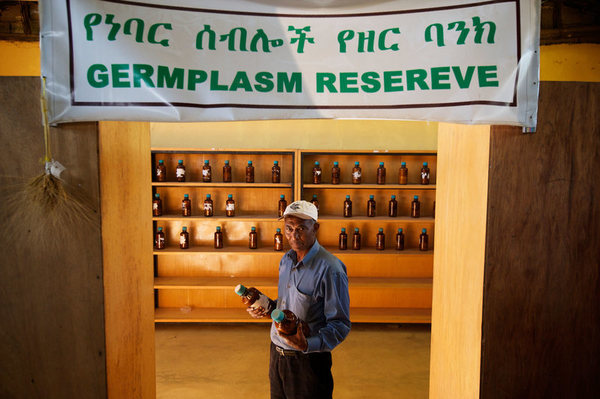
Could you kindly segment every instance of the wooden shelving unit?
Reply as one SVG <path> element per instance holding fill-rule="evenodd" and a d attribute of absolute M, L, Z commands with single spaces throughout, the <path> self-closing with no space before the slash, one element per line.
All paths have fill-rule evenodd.
<path fill-rule="evenodd" d="M 414 184 L 415 178 L 406 185 L 393 184 L 400 162 L 404 161 L 413 169 L 426 160 L 432 171 L 431 183 L 435 183 L 435 153 L 393 153 L 278 151 L 152 149 L 152 169 L 161 158 L 173 176 L 177 160 L 183 159 L 186 167 L 186 182 L 152 182 L 153 193 L 159 193 L 163 201 L 163 216 L 152 217 L 154 228 L 163 227 L 167 237 L 167 248 L 154 251 L 155 322 L 270 322 L 250 318 L 233 289 L 239 283 L 256 287 L 273 298 L 277 297 L 278 263 L 288 247 L 281 251 L 273 251 L 273 235 L 277 227 L 282 228 L 284 223 L 277 218 L 277 204 L 281 193 L 289 202 L 301 198 L 310 200 L 315 193 L 320 201 L 319 242 L 343 261 L 348 270 L 352 321 L 364 323 L 429 323 L 431 319 L 431 306 L 433 251 L 422 252 L 417 250 L 418 233 L 423 228 L 430 230 L 430 247 L 433 242 L 435 184 L 426 185 Z M 349 176 L 342 177 L 342 184 L 332 185 L 327 182 L 328 167 L 336 159 L 344 169 L 358 160 L 363 168 L 363 184 L 356 185 L 349 183 Z M 363 238 L 363 248 L 358 251 L 337 249 L 337 238 L 341 227 L 347 227 L 350 240 L 353 227 L 359 227 Z M 374 171 L 381 159 L 386 163 L 389 179 L 385 185 L 374 184 Z M 412 218 L 408 216 L 409 202 L 414 194 L 422 198 L 422 218 Z M 372 193 L 382 205 L 375 217 L 367 217 L 363 208 Z M 310 183 L 312 165 L 316 159 L 320 161 L 324 173 L 323 185 Z M 392 193 L 399 200 L 399 216 L 392 218 L 385 215 L 387 200 Z M 213 181 L 209 183 L 198 182 L 204 159 L 208 159 L 213 169 Z M 354 201 L 354 216 L 346 219 L 341 214 L 343 199 L 348 192 Z M 388 247 L 382 251 L 374 249 L 374 237 L 379 227 L 384 228 Z M 405 230 L 406 249 L 398 252 L 392 245 L 398 226 Z M 225 159 L 229 160 L 233 170 L 233 183 L 220 183 L 222 166 Z M 184 217 L 179 213 L 183 194 L 188 194 L 193 201 L 192 216 Z M 204 197 L 210 193 L 216 210 L 211 218 L 200 213 Z M 232 194 L 236 202 L 236 216 L 227 218 L 224 213 L 224 204 L 227 194 Z M 177 245 L 179 233 L 184 225 L 189 229 L 191 246 L 184 250 Z M 256 183 L 244 183 L 246 160 L 252 160 L 255 167 Z M 220 225 L 225 237 L 224 248 L 215 250 L 212 237 L 216 227 Z M 255 226 L 259 234 L 259 249 L 248 249 L 248 235 L 251 226 Z M 270 183 L 273 160 L 278 160 L 282 170 L 281 183 Z"/>

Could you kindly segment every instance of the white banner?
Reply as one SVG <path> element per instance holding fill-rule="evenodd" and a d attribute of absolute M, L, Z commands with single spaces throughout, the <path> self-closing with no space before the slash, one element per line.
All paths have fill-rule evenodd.
<path fill-rule="evenodd" d="M 441 121 L 461 123 L 504 124 L 534 127 L 536 123 L 539 67 L 539 0 L 462 1 L 454 0 L 419 1 L 415 0 L 359 1 L 352 0 L 308 1 L 277 0 L 135 1 L 113 0 L 48 0 L 41 2 L 42 26 L 41 32 L 42 74 L 46 77 L 51 122 L 95 120 L 196 121 L 319 118 L 367 118 Z"/>

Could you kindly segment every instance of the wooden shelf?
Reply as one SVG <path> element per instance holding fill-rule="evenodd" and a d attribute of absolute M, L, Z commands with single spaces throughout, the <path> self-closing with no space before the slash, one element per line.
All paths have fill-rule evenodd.
<path fill-rule="evenodd" d="M 393 184 L 387 184 L 383 185 L 375 184 L 307 184 L 303 184 L 303 188 L 308 189 L 372 189 L 370 190 L 376 189 L 380 190 L 384 189 L 403 190 L 436 190 L 436 184 L 423 185 L 419 184 L 409 184 L 405 185 Z"/>
<path fill-rule="evenodd" d="M 155 308 L 155 322 L 159 323 L 163 322 L 193 322 L 216 323 L 271 323 L 271 318 L 255 319 L 251 318 L 244 308 L 192 308 L 188 310 L 182 310 L 179 308 Z M 431 309 L 422 308 L 350 308 L 350 318 L 352 323 L 431 323 Z"/>
<path fill-rule="evenodd" d="M 223 214 L 217 214 L 211 217 L 206 217 L 202 215 L 184 216 L 180 214 L 168 214 L 161 216 L 152 218 L 153 221 L 184 221 L 188 220 L 201 221 L 199 220 L 208 221 L 215 221 L 222 222 L 226 221 L 230 222 L 239 221 L 243 221 L 245 222 L 252 221 L 279 222 L 277 214 L 254 214 L 237 215 L 232 217 L 228 217 Z"/>
<path fill-rule="evenodd" d="M 190 246 L 190 249 L 181 249 L 178 247 L 170 247 L 160 250 L 154 250 L 153 255 L 178 255 L 197 254 L 197 253 L 218 255 L 227 254 L 246 254 L 250 255 L 257 254 L 269 254 L 282 256 L 290 249 L 285 247 L 282 251 L 274 251 L 272 247 L 260 247 L 256 249 L 250 249 L 244 246 L 227 246 L 221 249 L 216 249 L 211 246 Z M 360 250 L 340 250 L 336 247 L 325 247 L 330 253 L 337 255 L 354 255 L 359 254 L 382 255 L 405 256 L 429 256 L 433 257 L 433 250 L 423 251 L 412 249 L 407 249 L 400 251 L 395 250 L 395 248 L 387 248 L 384 250 L 377 250 L 371 247 L 364 247 Z"/>
<path fill-rule="evenodd" d="M 218 188 L 292 188 L 292 183 L 280 183 L 258 182 L 254 183 L 236 182 L 225 183 L 221 182 L 212 182 L 208 183 L 200 182 L 152 182 L 152 187 L 202 187 L 207 188 L 211 187 Z"/>
<path fill-rule="evenodd" d="M 389 222 L 418 223 L 434 223 L 435 219 L 432 217 L 424 217 L 414 218 L 407 216 L 400 216 L 396 217 L 382 216 L 369 217 L 362 215 L 348 217 L 328 215 L 319 216 L 319 223 L 323 222 L 332 221 L 337 221 L 335 222 L 344 221 L 366 221 Z"/>

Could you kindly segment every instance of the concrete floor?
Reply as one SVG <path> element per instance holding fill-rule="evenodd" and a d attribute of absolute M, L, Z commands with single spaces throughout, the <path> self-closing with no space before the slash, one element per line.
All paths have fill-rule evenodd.
<path fill-rule="evenodd" d="M 245 393 L 254 398 L 269 398 L 268 372 L 269 350 L 269 325 L 255 324 L 205 325 L 174 324 L 158 324 L 156 328 L 156 353 L 157 399 L 233 398 Z M 333 351 L 334 398 L 340 399 L 367 398 L 407 398 L 412 399 L 427 398 L 428 393 L 430 339 L 430 325 L 377 325 L 355 324 L 346 340 Z"/>

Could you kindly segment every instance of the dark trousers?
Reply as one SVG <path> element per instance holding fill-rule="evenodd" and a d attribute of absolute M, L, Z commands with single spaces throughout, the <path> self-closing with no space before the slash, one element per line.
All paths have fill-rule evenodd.
<path fill-rule="evenodd" d="M 295 356 L 286 355 L 282 355 L 276 350 L 275 345 L 271 342 L 269 375 L 270 383 L 271 399 L 331 399 L 333 390 L 333 380 L 331 372 L 332 359 L 330 352 L 321 352 L 305 354 L 297 351 Z"/>

